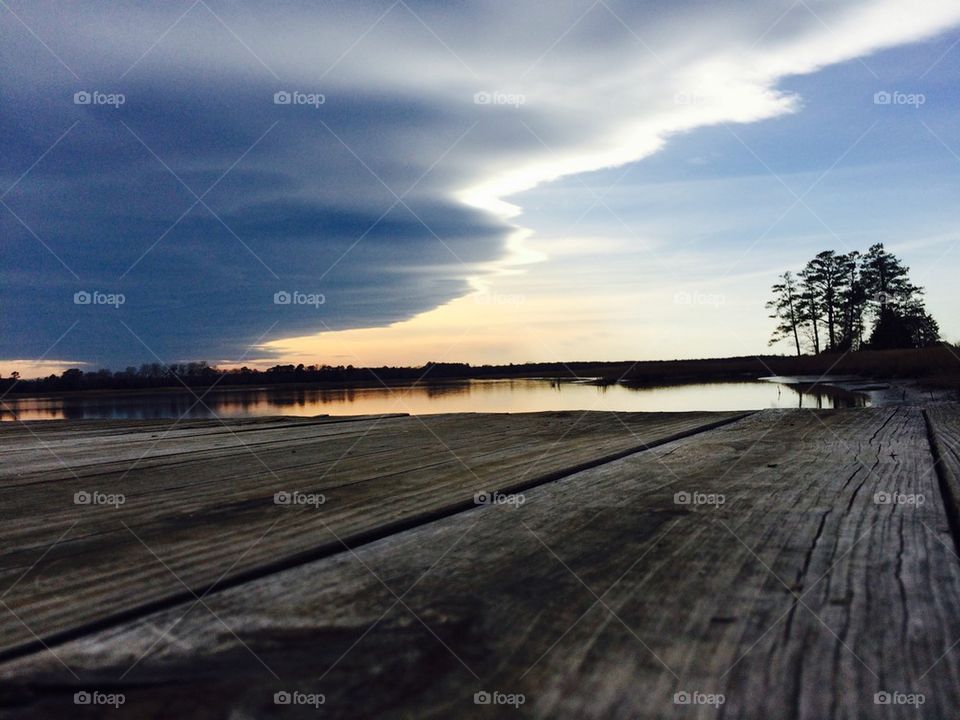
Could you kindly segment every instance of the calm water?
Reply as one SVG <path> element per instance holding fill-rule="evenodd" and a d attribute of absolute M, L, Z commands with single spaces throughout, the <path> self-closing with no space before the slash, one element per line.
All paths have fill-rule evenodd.
<path fill-rule="evenodd" d="M 765 381 L 688 384 L 657 387 L 633 388 L 618 385 L 603 387 L 574 382 L 527 379 L 510 380 L 476 380 L 402 386 L 344 389 L 218 388 L 206 394 L 201 405 L 189 391 L 12 399 L 8 396 L 0 406 L 0 420 L 113 419 L 148 419 L 190 417 L 242 417 L 272 415 L 314 416 L 395 413 L 428 414 L 460 412 L 520 412 L 558 410 L 667 411 L 718 410 L 745 410 L 769 408 L 819 407 L 828 408 L 868 405 L 864 397 L 817 387 L 816 393 L 802 393 L 788 385 Z"/>

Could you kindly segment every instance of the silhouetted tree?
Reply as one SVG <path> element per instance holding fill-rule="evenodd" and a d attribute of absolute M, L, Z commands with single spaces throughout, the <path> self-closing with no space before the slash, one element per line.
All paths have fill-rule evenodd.
<path fill-rule="evenodd" d="M 801 311 L 800 313 L 804 323 L 804 328 L 812 345 L 815 354 L 819 354 L 821 349 L 819 329 L 822 318 L 822 313 L 819 294 L 816 287 L 810 279 L 807 267 L 800 274 L 801 284 L 800 305 Z"/>
<path fill-rule="evenodd" d="M 869 338 L 869 346 L 878 349 L 924 347 L 939 342 L 939 329 L 934 319 L 927 313 L 922 300 L 923 290 L 909 281 L 909 267 L 878 243 L 870 247 L 867 253 L 838 254 L 833 251 L 823 251 L 810 260 L 788 288 L 785 273 L 773 287 L 775 297 L 765 306 L 775 312 L 770 316 L 780 321 L 773 333 L 771 344 L 792 337 L 799 353 L 801 332 L 808 339 L 814 353 L 819 354 L 821 349 L 832 352 L 861 349 L 865 332 L 865 316 L 874 322 Z"/>
<path fill-rule="evenodd" d="M 768 302 L 766 307 L 773 311 L 770 317 L 779 321 L 768 344 L 772 345 L 783 339 L 792 338 L 794 342 L 798 357 L 802 354 L 799 335 L 799 327 L 802 321 L 801 312 L 802 308 L 799 293 L 799 286 L 792 272 L 788 271 L 780 275 L 779 282 L 773 285 L 774 299 Z"/>
<path fill-rule="evenodd" d="M 909 269 L 894 255 L 885 250 L 883 243 L 872 245 L 863 257 L 861 276 L 865 291 L 875 307 L 875 315 L 879 318 L 880 310 L 889 306 L 897 309 L 911 301 L 922 290 L 910 283 L 908 277 Z"/>
<path fill-rule="evenodd" d="M 807 265 L 801 273 L 806 293 L 815 300 L 816 315 L 818 320 L 822 318 L 827 332 L 827 350 L 831 352 L 837 350 L 841 313 L 841 300 L 846 292 L 846 286 L 849 281 L 845 256 L 839 255 L 833 251 L 824 251 L 815 256 Z"/>
<path fill-rule="evenodd" d="M 847 277 L 841 299 L 843 320 L 841 337 L 839 341 L 838 349 L 844 351 L 860 349 L 864 328 L 864 313 L 866 306 L 867 296 L 861 276 L 861 253 L 854 251 L 842 257 L 842 264 Z"/>
<path fill-rule="evenodd" d="M 937 323 L 925 310 L 921 302 L 913 302 L 900 309 L 888 304 L 879 310 L 877 321 L 870 338 L 870 348 L 877 349 L 917 348 L 928 346 L 939 342 L 939 329 Z"/>

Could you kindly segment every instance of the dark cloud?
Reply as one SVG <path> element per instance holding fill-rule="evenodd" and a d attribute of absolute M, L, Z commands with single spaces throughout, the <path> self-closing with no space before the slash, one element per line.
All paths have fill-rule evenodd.
<path fill-rule="evenodd" d="M 0 298 L 4 320 L 0 356 L 40 356 L 75 319 L 81 322 L 57 347 L 54 355 L 118 366 L 157 354 L 165 360 L 238 357 L 271 326 L 267 339 L 400 321 L 464 293 L 471 268 L 501 256 L 507 227 L 486 214 L 457 203 L 430 172 L 430 165 L 471 123 L 422 102 L 357 93 L 329 93 L 317 107 L 274 105 L 278 84 L 270 78 L 197 80 L 155 73 L 109 90 L 126 96 L 119 107 L 73 104 L 76 83 L 41 81 L 11 88 L 16 101 L 3 109 L 0 142 L 6 178 L 31 165 L 74 122 L 74 128 L 3 199 L 10 207 L 0 217 L 6 268 Z M 122 292 L 126 300 L 119 308 L 74 304 L 75 291 Z M 280 290 L 324 295 L 323 306 L 276 305 L 272 296 Z M 122 324 L 121 320 L 150 347 L 149 353 Z"/>

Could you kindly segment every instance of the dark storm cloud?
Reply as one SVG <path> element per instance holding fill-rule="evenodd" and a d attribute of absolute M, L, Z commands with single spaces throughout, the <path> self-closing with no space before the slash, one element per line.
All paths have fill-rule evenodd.
<path fill-rule="evenodd" d="M 0 218 L 4 239 L 3 328 L 0 356 L 37 357 L 76 319 L 81 323 L 57 347 L 55 355 L 117 365 L 145 358 L 239 357 L 270 328 L 269 339 L 324 330 L 395 322 L 465 293 L 471 267 L 500 257 L 507 227 L 490 216 L 456 202 L 436 186 L 444 171 L 429 168 L 474 122 L 466 113 L 408 98 L 334 89 L 313 105 L 276 105 L 273 96 L 282 86 L 267 73 L 235 76 L 210 52 L 215 78 L 170 67 L 144 67 L 140 77 L 116 83 L 81 83 L 46 73 L 7 78 L 0 141 L 6 178 L 35 162 L 68 127 L 73 129 L 3 198 L 9 207 Z M 74 292 L 95 290 L 125 295 L 119 307 L 74 304 Z M 73 92 L 100 89 L 125 96 L 121 105 L 76 105 Z M 323 306 L 276 305 L 273 294 L 282 291 L 323 294 Z"/>

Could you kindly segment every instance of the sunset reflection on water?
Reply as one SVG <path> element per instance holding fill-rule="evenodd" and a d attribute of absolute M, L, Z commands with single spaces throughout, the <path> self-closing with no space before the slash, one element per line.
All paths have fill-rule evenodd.
<path fill-rule="evenodd" d="M 392 413 L 429 414 L 469 412 L 489 413 L 582 410 L 635 412 L 743 410 L 804 407 L 823 408 L 862 406 L 866 404 L 864 397 L 825 389 L 802 393 L 788 385 L 765 382 L 718 382 L 635 388 L 620 385 L 600 386 L 579 382 L 531 379 L 479 380 L 349 388 L 217 388 L 206 394 L 199 388 L 196 397 L 186 390 L 129 393 L 70 395 L 27 398 L 6 398 L 0 412 L 1 420 L 149 419 L 271 416 L 359 415 Z"/>

